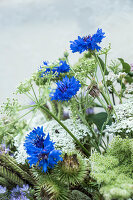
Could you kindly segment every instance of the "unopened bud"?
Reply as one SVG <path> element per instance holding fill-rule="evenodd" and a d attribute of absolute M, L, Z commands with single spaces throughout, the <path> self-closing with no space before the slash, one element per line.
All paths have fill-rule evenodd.
<path fill-rule="evenodd" d="M 69 55 L 69 54 L 66 50 L 64 53 L 64 57 L 66 57 L 66 59 Z"/>
<path fill-rule="evenodd" d="M 101 81 L 98 85 L 99 90 L 102 91 L 104 87 Z"/>
<path fill-rule="evenodd" d="M 108 109 L 110 112 L 113 108 L 111 104 L 108 105 Z"/>

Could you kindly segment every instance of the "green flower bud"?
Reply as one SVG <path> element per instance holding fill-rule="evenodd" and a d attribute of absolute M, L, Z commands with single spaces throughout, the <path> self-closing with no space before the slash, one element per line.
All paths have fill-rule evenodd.
<path fill-rule="evenodd" d="M 88 166 L 86 162 L 79 153 L 75 152 L 71 153 L 65 153 L 64 157 L 63 158 L 63 162 L 59 163 L 59 164 L 55 170 L 55 171 L 58 175 L 61 181 L 65 183 L 71 184 L 75 185 L 74 184 L 83 182 L 84 178 L 86 177 L 87 171 Z"/>

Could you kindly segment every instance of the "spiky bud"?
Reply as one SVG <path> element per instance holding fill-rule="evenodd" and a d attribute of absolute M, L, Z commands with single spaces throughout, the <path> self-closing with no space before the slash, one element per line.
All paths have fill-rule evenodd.
<path fill-rule="evenodd" d="M 39 200 L 69 200 L 68 195 L 68 189 L 65 184 L 60 184 L 60 181 L 55 178 L 49 174 L 46 174 L 45 177 L 43 173 L 43 176 L 40 176 L 39 174 L 40 179 L 39 177 L 38 182 L 36 186 L 36 198 Z"/>
<path fill-rule="evenodd" d="M 81 183 L 84 179 L 87 173 L 88 164 L 87 166 L 87 164 L 80 154 L 76 152 L 73 152 L 69 153 L 65 153 L 63 157 L 63 162 L 59 163 L 57 167 L 55 168 L 55 172 L 57 175 L 57 172 L 60 179 L 60 181 L 65 182 L 63 183 L 73 184 L 73 185 L 77 183 Z"/>

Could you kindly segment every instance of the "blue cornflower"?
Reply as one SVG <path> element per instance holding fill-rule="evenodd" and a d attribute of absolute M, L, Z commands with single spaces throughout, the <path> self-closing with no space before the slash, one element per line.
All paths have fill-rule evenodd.
<path fill-rule="evenodd" d="M 2 194 L 6 193 L 6 187 L 4 187 L 0 185 L 0 194 Z"/>
<path fill-rule="evenodd" d="M 98 29 L 96 33 L 91 36 L 90 35 L 86 37 L 82 37 L 78 36 L 78 40 L 70 41 L 71 45 L 70 43 L 70 49 L 71 49 L 73 53 L 77 52 L 81 53 L 88 50 L 95 50 L 95 48 L 98 52 L 101 48 L 101 47 L 97 45 L 100 43 L 101 43 L 103 38 L 105 38 L 104 34 L 106 33 L 102 32 L 102 29 Z"/>
<path fill-rule="evenodd" d="M 69 72 L 70 68 L 70 66 L 65 62 L 67 61 L 60 60 L 59 65 L 57 68 L 57 70 L 58 74 L 63 73 Z"/>
<path fill-rule="evenodd" d="M 42 67 L 41 65 L 40 68 L 38 71 L 42 72 L 40 71 L 42 71 L 42 69 L 45 69 L 46 70 L 41 73 L 41 78 L 42 77 L 47 74 L 51 72 L 52 70 L 53 69 L 49 68 L 49 63 L 47 61 L 43 61 L 43 68 Z M 46 68 L 44 68 L 44 67 L 45 67 Z"/>
<path fill-rule="evenodd" d="M 103 35 L 106 33 L 102 32 L 102 29 L 98 29 L 96 33 L 92 36 L 92 39 L 97 43 L 101 43 L 103 38 L 107 37 Z"/>
<path fill-rule="evenodd" d="M 48 167 L 53 168 L 55 164 L 56 165 L 58 161 L 62 161 L 62 158 L 60 157 L 61 153 L 61 151 L 57 150 L 55 150 L 54 146 L 54 142 L 51 141 L 49 135 L 49 133 L 45 139 L 45 134 L 43 131 L 43 127 L 36 127 L 38 128 L 34 128 L 34 130 L 27 135 L 24 145 L 27 153 L 29 156 L 28 158 L 30 166 L 38 164 L 37 165 L 40 167 L 42 167 L 42 171 L 46 172 Z"/>
<path fill-rule="evenodd" d="M 75 94 L 76 96 L 77 91 L 79 91 L 79 89 L 81 86 L 80 82 L 78 81 L 73 77 L 69 79 L 67 76 L 65 76 L 62 81 L 59 81 L 55 84 L 57 84 L 57 88 L 52 92 L 50 94 L 51 100 L 66 101 L 70 100 Z"/>
<path fill-rule="evenodd" d="M 59 64 L 56 65 L 52 68 L 50 68 L 50 64 L 49 66 L 48 62 L 44 61 L 43 63 L 45 67 L 46 67 L 44 72 L 41 73 L 41 77 L 43 77 L 43 76 L 48 74 L 51 73 L 56 75 L 57 77 L 60 73 L 64 73 L 69 72 L 70 68 L 70 66 L 65 62 L 67 61 L 60 60 Z M 41 65 L 39 71 L 42 71 L 42 68 Z"/>
<path fill-rule="evenodd" d="M 7 154 L 10 150 L 8 146 L 7 149 L 5 144 L 0 144 L 0 154 Z"/>
<path fill-rule="evenodd" d="M 19 187 L 18 184 L 16 187 L 12 189 L 11 193 L 11 197 L 10 200 L 29 200 L 26 196 L 26 194 L 29 194 L 29 186 L 27 185 L 23 185 L 23 187 Z"/>

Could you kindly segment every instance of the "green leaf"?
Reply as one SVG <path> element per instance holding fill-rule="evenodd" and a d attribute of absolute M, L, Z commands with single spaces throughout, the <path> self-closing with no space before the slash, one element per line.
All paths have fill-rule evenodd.
<path fill-rule="evenodd" d="M 98 56 L 98 58 L 104 72 L 105 66 L 105 65 L 102 59 Z M 110 73 L 106 70 L 108 69 L 105 70 L 105 75 L 108 75 Z"/>
<path fill-rule="evenodd" d="M 100 112 L 100 113 L 88 116 L 87 119 L 87 120 L 89 123 L 93 123 L 97 126 L 98 130 L 101 130 L 103 125 L 107 120 L 108 115 L 107 114 L 106 112 Z M 113 120 L 108 120 L 110 121 L 106 124 L 111 125 L 112 121 Z"/>
<path fill-rule="evenodd" d="M 133 72 L 129 72 L 128 75 L 132 77 L 133 77 Z"/>
<path fill-rule="evenodd" d="M 129 64 L 125 62 L 122 58 L 118 58 L 118 59 L 121 63 L 123 68 L 123 72 L 129 73 L 130 72 L 130 68 L 131 68 Z"/>
<path fill-rule="evenodd" d="M 123 82 L 122 85 L 122 89 L 124 89 L 125 91 L 126 87 L 124 83 Z M 117 79 L 117 82 L 120 83 L 121 86 L 121 80 L 119 79 Z M 125 77 L 125 79 L 126 79 L 126 78 Z M 127 82 L 128 82 L 128 81 L 127 80 Z"/>
<path fill-rule="evenodd" d="M 133 78 L 131 76 L 127 75 L 125 78 L 126 82 L 130 83 L 129 84 L 133 83 Z"/>

